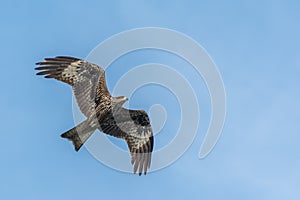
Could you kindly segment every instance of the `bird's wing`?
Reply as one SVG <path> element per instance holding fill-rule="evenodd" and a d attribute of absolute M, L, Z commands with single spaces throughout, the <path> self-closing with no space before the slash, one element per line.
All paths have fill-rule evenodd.
<path fill-rule="evenodd" d="M 151 156 L 153 148 L 154 140 L 151 126 L 149 118 L 146 112 L 141 110 L 129 110 L 125 108 L 120 108 L 117 110 L 112 112 L 103 119 L 100 124 L 100 131 L 105 133 L 116 137 L 125 139 L 129 148 L 132 158 L 131 162 L 134 166 L 134 173 L 138 172 L 140 176 L 142 173 L 146 174 L 147 170 L 150 166 L 151 162 Z"/>
<path fill-rule="evenodd" d="M 76 58 L 63 56 L 59 56 L 54 58 L 45 58 L 45 61 L 36 63 L 40 67 L 34 68 L 41 71 L 36 74 L 39 75 L 43 75 L 47 78 L 54 78 L 68 84 L 72 86 L 75 97 L 79 107 L 81 111 L 85 116 L 89 117 L 94 111 L 97 105 L 101 102 L 109 101 L 110 97 L 106 84 L 105 77 L 105 71 L 100 67 L 95 64 L 90 63 L 86 61 Z"/>

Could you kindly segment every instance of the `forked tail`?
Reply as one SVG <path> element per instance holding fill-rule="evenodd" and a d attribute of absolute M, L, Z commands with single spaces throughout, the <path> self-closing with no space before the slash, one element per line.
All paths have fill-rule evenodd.
<path fill-rule="evenodd" d="M 97 128 L 96 123 L 93 123 L 93 120 L 91 120 L 87 119 L 75 127 L 66 132 L 62 134 L 61 135 L 62 138 L 65 138 L 71 141 L 72 141 L 73 144 L 75 148 L 75 151 L 79 151 L 79 150 L 86 141 L 92 134 L 96 129 Z"/>

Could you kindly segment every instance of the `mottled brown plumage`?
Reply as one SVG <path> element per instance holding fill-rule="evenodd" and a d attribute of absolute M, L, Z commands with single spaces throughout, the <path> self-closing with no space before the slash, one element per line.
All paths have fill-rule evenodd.
<path fill-rule="evenodd" d="M 87 119 L 75 127 L 64 133 L 61 136 L 72 141 L 77 152 L 96 129 L 112 136 L 123 139 L 127 142 L 132 158 L 131 162 L 134 167 L 134 174 L 138 171 L 139 175 L 146 174 L 147 170 L 150 166 L 151 162 L 151 155 L 153 148 L 153 136 L 150 121 L 146 112 L 142 110 L 131 110 L 121 107 L 127 101 L 127 97 L 112 97 L 108 91 L 105 78 L 105 71 L 99 66 L 77 58 L 63 56 L 59 56 L 54 58 L 45 58 L 46 61 L 35 63 L 40 66 L 34 69 L 40 70 L 36 75 L 43 75 L 47 78 L 53 78 L 68 84 L 72 87 L 77 103 L 81 111 L 87 118 Z"/>

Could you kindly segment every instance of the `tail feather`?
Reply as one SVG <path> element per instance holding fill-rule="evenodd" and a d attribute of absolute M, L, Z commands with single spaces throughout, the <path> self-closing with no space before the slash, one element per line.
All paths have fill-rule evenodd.
<path fill-rule="evenodd" d="M 78 150 L 82 147 L 83 143 L 79 136 L 78 132 L 76 131 L 76 127 L 75 127 L 70 130 L 62 134 L 61 135 L 62 138 L 65 138 L 71 141 L 72 141 L 73 144 L 75 148 L 75 151 L 80 151 Z"/>
<path fill-rule="evenodd" d="M 79 151 L 79 150 L 86 141 L 92 134 L 96 129 L 96 126 L 92 125 L 96 123 L 89 123 L 92 121 L 87 119 L 88 120 L 86 120 L 75 127 L 62 134 L 61 135 L 62 138 L 65 138 L 71 141 L 72 141 L 73 144 L 75 148 L 75 151 Z"/>

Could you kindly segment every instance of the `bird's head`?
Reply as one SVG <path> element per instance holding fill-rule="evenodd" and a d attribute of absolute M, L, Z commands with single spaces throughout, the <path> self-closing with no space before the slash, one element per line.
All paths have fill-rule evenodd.
<path fill-rule="evenodd" d="M 114 106 L 118 105 L 116 106 L 122 106 L 127 100 L 128 102 L 128 98 L 124 96 L 121 96 L 117 97 L 112 97 L 112 102 Z"/>

